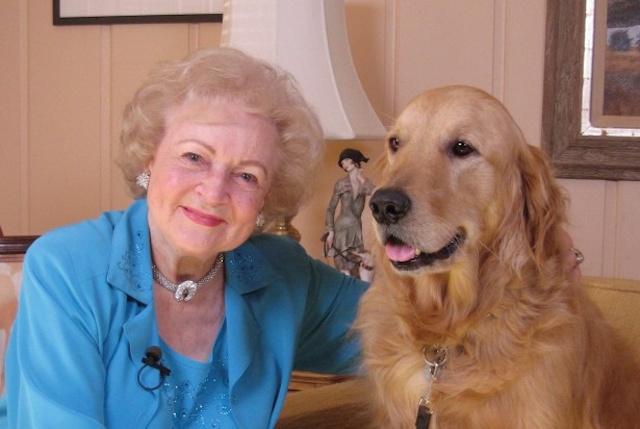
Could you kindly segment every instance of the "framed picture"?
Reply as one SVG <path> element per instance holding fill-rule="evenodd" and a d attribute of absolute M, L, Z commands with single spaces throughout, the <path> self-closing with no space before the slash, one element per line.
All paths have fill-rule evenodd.
<path fill-rule="evenodd" d="M 543 117 L 543 147 L 550 156 L 558 177 L 584 179 L 623 180 L 640 180 L 640 3 L 636 0 L 547 0 L 547 15 Z"/>
<path fill-rule="evenodd" d="M 592 85 L 591 110 L 591 119 L 594 126 L 602 128 L 610 127 L 640 129 L 640 3 L 627 0 L 627 7 L 621 8 L 622 2 L 596 1 L 595 7 Z"/>
<path fill-rule="evenodd" d="M 223 0 L 182 0 L 178 1 L 172 0 L 53 0 L 53 25 L 70 25 L 152 23 L 205 22 L 222 22 Z"/>

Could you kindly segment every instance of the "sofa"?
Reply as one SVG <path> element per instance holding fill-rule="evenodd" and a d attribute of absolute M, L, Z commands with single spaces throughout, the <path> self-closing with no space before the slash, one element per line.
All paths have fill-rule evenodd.
<path fill-rule="evenodd" d="M 322 385 L 289 393 L 286 399 L 284 408 L 276 429 L 343 428 L 351 428 L 368 427 L 371 414 L 367 407 L 371 390 L 363 379 L 355 378 L 344 381 L 339 379 L 336 383 Z M 583 282 L 590 296 L 599 306 L 606 318 L 610 322 L 635 350 L 640 359 L 640 324 L 638 320 L 640 313 L 640 281 L 595 277 L 584 277 Z M 301 379 L 310 378 L 306 373 Z M 298 377 L 294 374 L 293 381 L 297 381 Z"/>

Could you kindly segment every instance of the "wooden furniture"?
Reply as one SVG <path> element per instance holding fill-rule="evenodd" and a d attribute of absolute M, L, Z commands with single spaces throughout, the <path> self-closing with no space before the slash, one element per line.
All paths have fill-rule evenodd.
<path fill-rule="evenodd" d="M 24 255 L 29 247 L 38 236 L 3 236 L 0 229 L 0 262 L 4 262 L 15 261 L 22 262 Z"/>
<path fill-rule="evenodd" d="M 7 345 L 12 324 L 17 312 L 18 300 L 18 294 L 22 277 L 22 264 L 24 256 L 28 248 L 38 236 L 2 236 L 0 233 L 0 396 L 4 391 L 5 378 L 4 371 L 4 359 Z"/>
<path fill-rule="evenodd" d="M 295 392 L 300 391 L 347 381 L 356 377 L 345 375 L 321 374 L 312 372 L 296 371 L 292 371 L 291 378 L 289 385 L 289 392 Z"/>
<path fill-rule="evenodd" d="M 292 393 L 287 396 L 284 407 L 275 429 L 305 429 L 328 428 L 334 429 L 345 428 L 364 428 L 373 427 L 370 423 L 371 413 L 367 406 L 370 402 L 369 396 L 372 390 L 363 378 L 356 378 L 346 381 Z"/>

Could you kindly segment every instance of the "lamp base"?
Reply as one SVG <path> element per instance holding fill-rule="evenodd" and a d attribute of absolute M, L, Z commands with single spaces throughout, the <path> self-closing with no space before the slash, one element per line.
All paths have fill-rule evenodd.
<path fill-rule="evenodd" d="M 300 243 L 301 236 L 299 232 L 291 223 L 293 216 L 289 217 L 282 217 L 276 219 L 271 227 L 268 232 L 278 235 L 291 237 Z"/>

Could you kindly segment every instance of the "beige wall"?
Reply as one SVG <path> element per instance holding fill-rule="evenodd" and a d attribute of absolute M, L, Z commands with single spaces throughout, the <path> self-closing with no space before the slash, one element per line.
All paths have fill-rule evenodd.
<path fill-rule="evenodd" d="M 0 225 L 7 234 L 39 234 L 60 225 L 95 216 L 102 210 L 125 208 L 129 202 L 113 159 L 116 153 L 122 108 L 144 75 L 157 61 L 181 57 L 198 48 L 218 45 L 221 24 L 185 24 L 52 27 L 51 1 L 5 0 L 0 2 L 0 131 Z M 409 100 L 426 88 L 461 82 L 486 89 L 506 104 L 532 144 L 540 145 L 541 124 L 545 14 L 545 1 L 489 0 L 347 0 L 347 18 L 353 55 L 362 83 L 379 115 L 387 125 Z M 640 279 L 640 264 L 635 263 L 640 252 L 640 224 L 634 220 L 640 216 L 640 183 L 579 180 L 561 180 L 571 198 L 569 231 L 586 256 L 584 273 Z M 314 201 L 293 221 L 303 235 L 302 243 L 311 254 L 320 258 L 324 213 L 334 183 L 342 174 L 335 162 L 342 148 L 355 147 L 375 158 L 382 150 L 381 142 L 329 142 L 324 168 Z M 370 227 L 366 221 L 365 235 L 370 237 Z"/>

